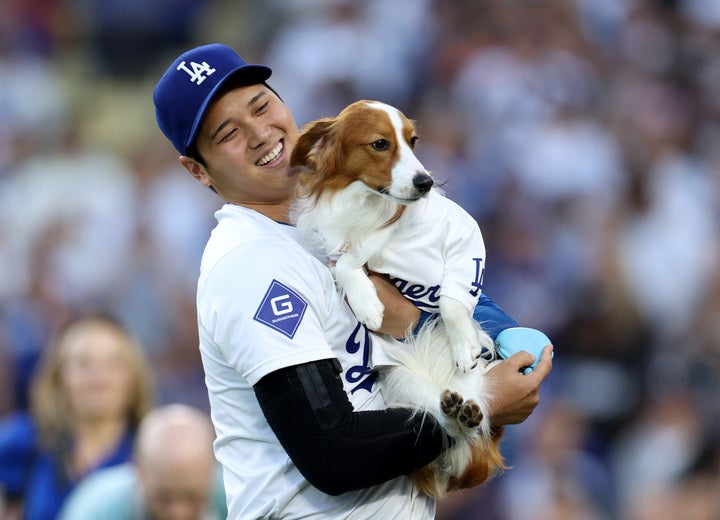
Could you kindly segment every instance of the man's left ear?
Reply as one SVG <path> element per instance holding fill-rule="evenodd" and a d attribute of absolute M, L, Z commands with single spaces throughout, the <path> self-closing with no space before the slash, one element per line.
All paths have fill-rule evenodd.
<path fill-rule="evenodd" d="M 180 156 L 179 161 L 182 166 L 197 180 L 206 187 L 211 187 L 211 180 L 206 171 L 205 167 L 196 160 L 186 156 Z"/>

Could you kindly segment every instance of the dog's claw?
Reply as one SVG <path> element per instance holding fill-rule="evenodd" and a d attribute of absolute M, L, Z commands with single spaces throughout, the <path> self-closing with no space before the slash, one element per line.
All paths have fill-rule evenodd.
<path fill-rule="evenodd" d="M 475 369 L 477 366 L 477 358 L 474 363 L 468 368 L 467 366 L 461 368 L 457 363 L 456 366 L 456 367 L 464 372 Z"/>
<path fill-rule="evenodd" d="M 461 345 L 453 345 L 452 349 L 457 368 L 461 373 L 467 373 L 477 367 L 478 361 L 482 351 L 478 348 Z"/>

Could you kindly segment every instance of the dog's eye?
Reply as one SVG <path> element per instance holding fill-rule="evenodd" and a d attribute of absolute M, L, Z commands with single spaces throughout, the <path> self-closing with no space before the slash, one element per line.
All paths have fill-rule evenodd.
<path fill-rule="evenodd" d="M 414 149 L 419 139 L 419 137 L 417 136 L 412 136 L 410 139 L 410 147 Z"/>
<path fill-rule="evenodd" d="M 390 145 L 388 141 L 385 139 L 379 139 L 371 143 L 371 147 L 376 150 L 379 151 L 384 151 L 388 150 Z"/>

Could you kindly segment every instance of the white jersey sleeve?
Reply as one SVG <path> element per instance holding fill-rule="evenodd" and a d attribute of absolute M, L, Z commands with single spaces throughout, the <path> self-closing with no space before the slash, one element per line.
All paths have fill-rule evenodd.
<path fill-rule="evenodd" d="M 318 292 L 335 290 L 332 284 L 312 274 L 312 267 L 303 258 L 295 258 L 283 243 L 267 239 L 263 241 L 238 245 L 218 260 L 204 279 L 199 294 L 199 307 L 203 312 L 199 319 L 205 328 L 212 331 L 212 340 L 227 362 L 252 385 L 265 375 L 280 368 L 319 359 L 335 357 L 325 335 L 322 321 L 327 312 L 326 303 L 318 296 Z M 278 263 L 279 257 L 287 260 Z"/>

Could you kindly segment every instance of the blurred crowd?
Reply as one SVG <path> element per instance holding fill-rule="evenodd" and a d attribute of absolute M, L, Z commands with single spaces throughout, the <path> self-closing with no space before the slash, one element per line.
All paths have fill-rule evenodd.
<path fill-rule="evenodd" d="M 504 447 L 513 468 L 483 487 L 452 496 L 438 506 L 438 520 L 475 519 L 491 520 L 720 519 L 720 304 L 720 0 L 266 0 L 3 0 L 0 24 L 0 417 L 28 407 L 28 384 L 38 357 L 58 324 L 80 310 L 98 308 L 117 314 L 145 348 L 156 378 L 159 402 L 181 402 L 208 409 L 197 343 L 194 298 L 200 255 L 221 200 L 189 177 L 155 124 L 151 93 L 155 82 L 177 53 L 193 45 L 218 41 L 232 46 L 249 61 L 265 63 L 275 69 L 269 84 L 280 93 L 299 123 L 334 114 L 357 98 L 378 99 L 398 106 L 419 125 L 419 156 L 445 191 L 478 219 L 488 252 L 484 291 L 522 324 L 544 330 L 555 344 L 555 362 L 540 407 L 526 423 L 507 429 Z"/>

